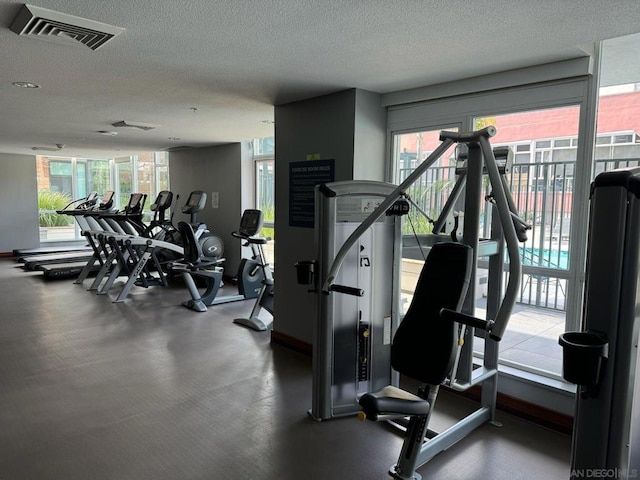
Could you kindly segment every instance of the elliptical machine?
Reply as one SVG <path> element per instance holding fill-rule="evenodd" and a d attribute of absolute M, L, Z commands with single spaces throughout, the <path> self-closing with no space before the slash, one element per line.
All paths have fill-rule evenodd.
<path fill-rule="evenodd" d="M 171 243 L 177 243 L 179 239 L 179 235 L 175 227 L 173 226 L 171 218 L 166 219 L 166 212 L 171 206 L 173 202 L 173 193 L 168 190 L 163 190 L 158 193 L 154 202 L 150 205 L 150 209 L 153 213 L 153 217 L 140 235 L 158 240 L 167 241 Z"/>

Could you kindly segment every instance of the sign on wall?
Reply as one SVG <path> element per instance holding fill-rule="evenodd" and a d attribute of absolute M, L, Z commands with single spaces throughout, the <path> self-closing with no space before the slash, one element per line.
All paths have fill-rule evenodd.
<path fill-rule="evenodd" d="M 328 159 L 326 160 L 318 160 L 295 162 L 289 163 L 289 226 L 312 228 L 314 227 L 315 200 L 314 195 L 314 189 L 316 185 L 335 181 L 335 159 Z"/>

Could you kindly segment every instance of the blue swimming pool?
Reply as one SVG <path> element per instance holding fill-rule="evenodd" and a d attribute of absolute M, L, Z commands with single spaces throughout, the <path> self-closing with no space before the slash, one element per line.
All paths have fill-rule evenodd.
<path fill-rule="evenodd" d="M 523 265 L 530 266 L 536 266 L 549 268 L 568 269 L 569 255 L 568 251 L 560 250 L 551 250 L 528 247 L 520 247 L 520 252 Z"/>

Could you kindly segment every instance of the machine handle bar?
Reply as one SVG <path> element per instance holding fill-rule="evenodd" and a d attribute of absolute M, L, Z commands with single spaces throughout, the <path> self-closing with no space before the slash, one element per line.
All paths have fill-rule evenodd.
<path fill-rule="evenodd" d="M 376 207 L 376 208 L 352 233 L 344 243 L 336 255 L 321 289 L 323 293 L 328 294 L 335 280 L 339 270 L 348 252 L 365 231 L 387 212 L 391 205 L 403 195 L 408 187 L 412 185 L 426 170 L 431 165 L 437 161 L 454 142 L 452 139 L 446 139 L 431 154 L 426 160 L 422 163 Z"/>
<path fill-rule="evenodd" d="M 488 320 L 481 319 L 476 317 L 452 310 L 448 309 L 442 309 L 440 312 L 440 317 L 448 321 L 460 323 L 471 327 L 476 328 L 490 332 L 494 324 L 492 320 Z"/>
<path fill-rule="evenodd" d="M 488 126 L 484 128 L 476 131 L 467 132 L 447 131 L 441 131 L 439 137 L 440 141 L 444 141 L 446 139 L 450 139 L 457 143 L 466 143 L 475 142 L 479 141 L 480 137 L 490 138 L 496 135 L 497 131 L 494 126 Z"/>
<path fill-rule="evenodd" d="M 441 144 L 395 189 L 387 197 L 356 229 L 347 239 L 336 255 L 322 287 L 323 293 L 328 294 L 335 280 L 339 270 L 349 250 L 368 228 L 384 215 L 394 202 L 399 199 L 412 184 L 416 182 L 421 175 L 444 154 L 449 147 L 457 142 L 476 142 L 484 140 L 485 144 L 489 146 L 488 139 L 496 134 L 496 129 L 493 125 L 477 131 L 463 133 L 442 131 L 440 134 Z"/>
<path fill-rule="evenodd" d="M 520 258 L 519 241 L 512 215 L 518 215 L 515 205 L 508 193 L 508 189 L 499 172 L 492 149 L 486 136 L 480 136 L 479 143 L 485 161 L 485 165 L 493 191 L 493 195 L 504 237 L 509 263 L 509 273 L 504 295 L 494 319 L 495 323 L 489 332 L 492 339 L 498 342 L 502 339 L 518 295 L 522 268 Z"/>
<path fill-rule="evenodd" d="M 364 296 L 364 290 L 359 288 L 346 286 L 344 285 L 333 284 L 329 287 L 329 291 L 360 297 Z"/>
<path fill-rule="evenodd" d="M 493 190 L 493 195 L 504 236 L 509 260 L 509 275 L 505 293 L 490 332 L 490 337 L 497 341 L 501 340 L 504 333 L 518 293 L 521 273 L 521 264 L 519 256 L 519 242 L 512 216 L 518 214 L 513 202 L 509 202 L 508 195 L 497 166 L 493 152 L 488 139 L 496 134 L 496 127 L 490 126 L 477 131 L 460 133 L 443 131 L 440 135 L 441 144 L 399 185 L 378 206 L 350 235 L 339 250 L 332 263 L 322 287 L 322 292 L 328 294 L 332 291 L 338 291 L 333 288 L 339 270 L 348 252 L 363 234 L 378 218 L 382 217 L 389 208 L 451 145 L 457 142 L 478 143 L 481 149 L 485 165 Z"/>
<path fill-rule="evenodd" d="M 271 241 L 271 237 L 251 237 L 244 233 L 240 233 L 235 231 L 230 234 L 236 238 L 243 240 L 247 242 L 246 246 L 249 244 L 256 244 L 263 245 Z"/>

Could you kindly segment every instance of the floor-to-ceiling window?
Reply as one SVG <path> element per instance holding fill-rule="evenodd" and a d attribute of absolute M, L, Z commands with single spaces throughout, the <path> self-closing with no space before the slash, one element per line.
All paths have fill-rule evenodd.
<path fill-rule="evenodd" d="M 508 146 L 514 153 L 514 164 L 510 174 L 506 175 L 513 199 L 521 217 L 531 225 L 527 241 L 521 244 L 520 251 L 522 274 L 517 304 L 501 346 L 501 360 L 513 366 L 524 367 L 559 376 L 561 372 L 561 350 L 557 342 L 558 336 L 566 330 L 566 310 L 567 284 L 578 280 L 584 267 L 572 259 L 571 232 L 573 224 L 574 193 L 580 106 L 569 106 L 474 118 L 474 125 L 495 125 L 498 133 L 491 139 L 493 146 Z"/>
<path fill-rule="evenodd" d="M 165 151 L 110 159 L 99 159 L 75 157 L 36 156 L 37 172 L 40 237 L 42 242 L 72 240 L 78 239 L 80 234 L 71 217 L 57 214 L 56 211 L 62 209 L 73 200 L 83 198 L 94 191 L 101 195 L 110 190 L 116 191 L 116 208 L 123 208 L 127 203 L 132 192 L 147 193 L 146 211 L 157 195 L 159 191 L 169 189 L 168 155 Z M 150 216 L 148 211 L 146 218 Z"/>
<path fill-rule="evenodd" d="M 275 162 L 274 158 L 275 150 L 274 137 L 267 137 L 263 138 L 254 139 L 255 187 L 256 208 L 262 211 L 264 216 L 264 226 L 261 235 L 266 237 L 270 237 L 271 241 L 264 246 L 265 255 L 269 264 L 274 265 L 275 232 L 274 228 L 275 216 Z"/>
<path fill-rule="evenodd" d="M 585 228 L 586 216 L 584 206 L 587 198 L 591 151 L 577 141 L 587 124 L 583 114 L 589 101 L 590 81 L 585 77 L 538 85 L 516 87 L 484 94 L 473 94 L 390 108 L 389 120 L 395 168 L 393 178 L 398 183 L 439 144 L 436 136 L 439 129 L 456 127 L 466 131 L 494 124 L 499 132 L 490 140 L 493 146 L 508 145 L 514 153 L 514 167 L 506 178 L 522 217 L 532 225 L 528 241 L 519 248 L 524 270 L 516 307 L 501 345 L 500 358 L 503 364 L 557 378 L 561 375 L 561 350 L 556 340 L 569 324 L 576 324 L 581 300 L 576 292 L 580 284 L 584 256 L 579 249 L 585 237 L 574 232 L 574 228 Z M 438 164 L 434 164 L 416 185 L 412 197 L 430 217 L 436 218 L 455 181 L 455 153 L 449 151 Z M 476 315 L 482 316 L 486 301 L 486 259 L 480 259 L 475 288 Z M 406 298 L 411 296 L 410 269 L 415 276 L 422 264 L 419 258 L 405 259 L 402 289 Z M 479 227 L 482 235 L 486 235 L 489 222 L 485 220 Z M 476 348 L 479 354 L 482 344 L 480 340 Z M 453 219 L 449 221 L 450 229 L 456 224 Z"/>
<path fill-rule="evenodd" d="M 603 41 L 601 51 L 601 70 L 597 117 L 597 136 L 596 140 L 594 176 L 603 171 L 630 166 L 637 166 L 640 162 L 640 59 L 638 55 L 640 48 L 640 33 L 619 38 Z"/>
<path fill-rule="evenodd" d="M 601 171 L 640 165 L 640 60 L 637 55 L 640 45 L 639 34 L 603 42 L 601 46 L 600 86 L 596 105 L 594 98 L 596 80 L 585 75 L 580 78 L 552 81 L 535 86 L 512 87 L 501 91 L 464 95 L 412 105 L 392 107 L 390 111 L 390 130 L 395 168 L 394 181 L 401 181 L 438 143 L 424 140 L 431 124 L 435 129 L 458 123 L 468 130 L 491 124 L 497 126 L 498 134 L 491 140 L 493 146 L 508 145 L 514 153 L 514 166 L 507 180 L 522 217 L 532 225 L 528 241 L 520 247 L 523 272 L 517 306 L 501 346 L 502 364 L 560 379 L 561 351 L 557 344 L 558 335 L 564 330 L 580 328 L 586 239 L 589 183 Z M 431 178 L 423 177 L 415 197 L 428 215 L 434 215 L 450 190 L 452 166 L 446 162 L 432 166 Z M 477 285 L 476 312 L 481 315 L 483 307 L 482 287 Z M 402 287 L 405 294 L 411 296 L 411 284 L 405 282 Z M 593 113 L 598 107 L 595 132 Z"/>

